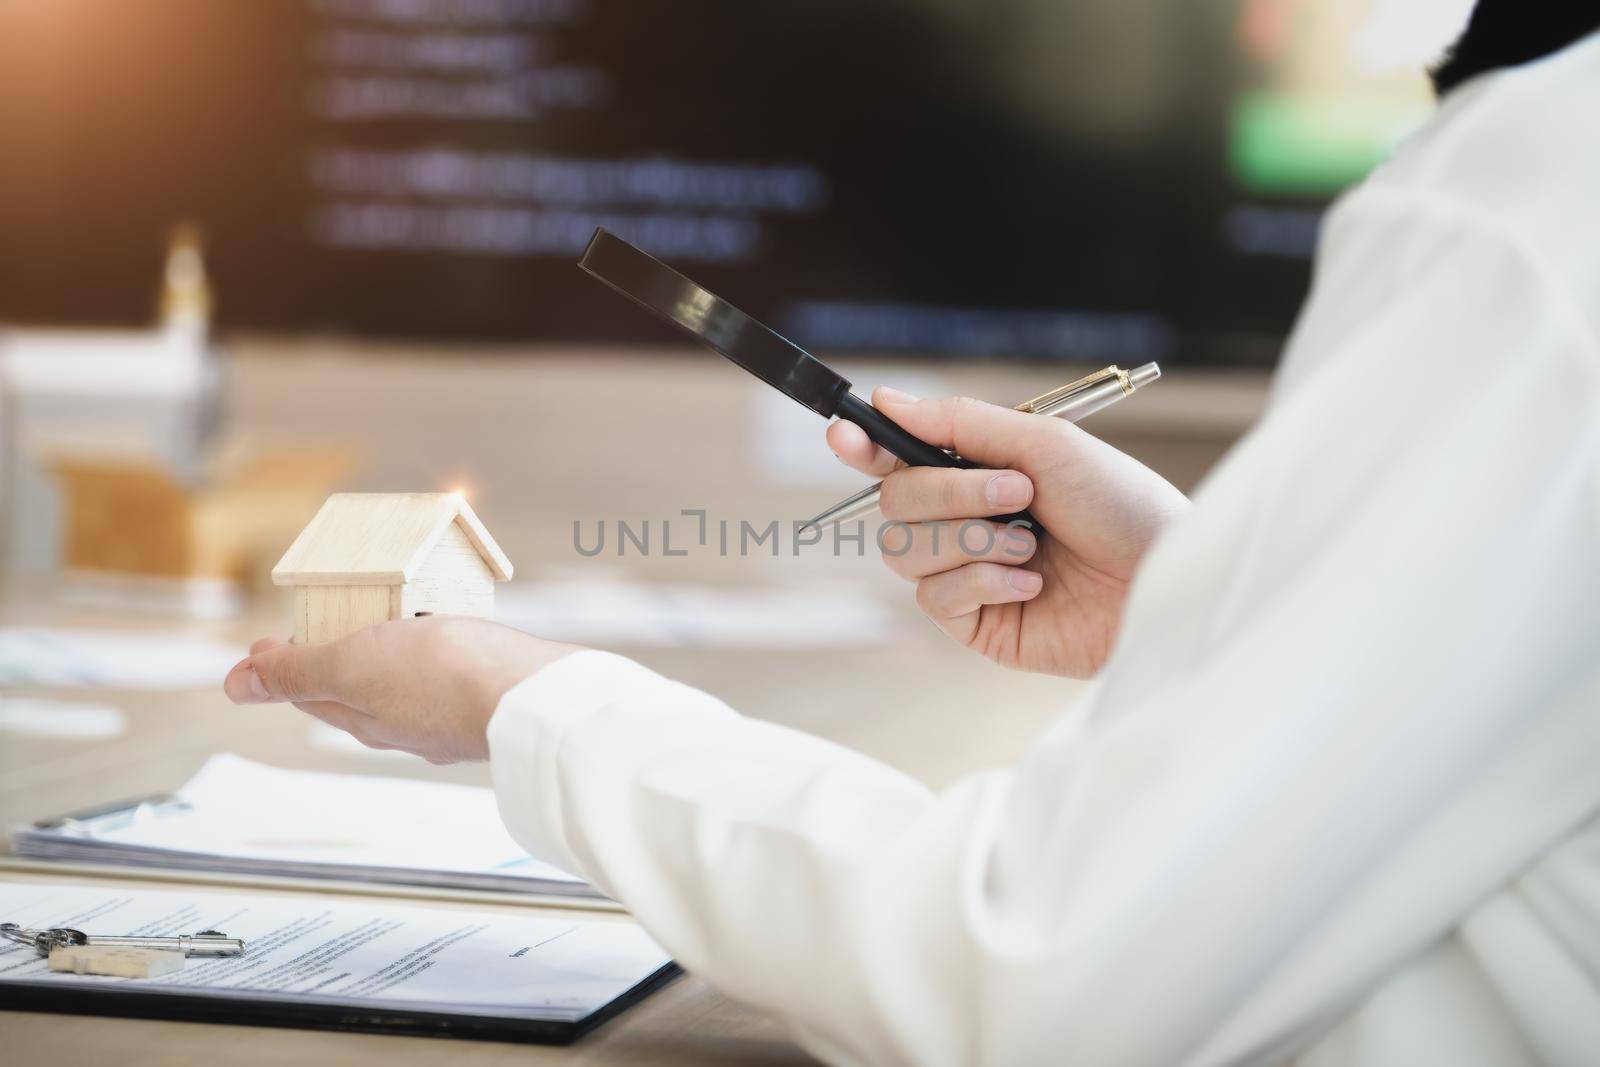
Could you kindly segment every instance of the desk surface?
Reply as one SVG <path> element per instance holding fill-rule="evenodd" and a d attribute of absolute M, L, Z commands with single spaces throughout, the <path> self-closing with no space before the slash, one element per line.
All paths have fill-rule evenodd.
<path fill-rule="evenodd" d="M 415 349 L 379 353 L 331 343 L 247 341 L 238 342 L 229 391 L 230 433 L 261 442 L 353 439 L 367 448 L 367 462 L 352 488 L 364 490 L 472 485 L 483 516 L 524 575 L 569 570 L 580 561 L 571 548 L 573 518 L 676 515 L 685 506 L 734 515 L 807 515 L 861 482 L 835 471 L 811 416 L 705 355 L 490 357 Z M 650 581 L 845 580 L 878 590 L 905 616 L 905 633 L 889 646 L 854 651 L 620 649 L 665 674 L 712 691 L 743 712 L 837 740 L 939 787 L 972 770 L 1009 763 L 1079 689 L 1073 682 L 1006 672 L 953 647 L 917 616 L 908 587 L 888 577 L 876 560 L 846 556 L 809 564 L 753 558 L 627 560 L 608 564 Z M 775 1023 L 688 976 L 566 1049 L 0 1012 L 7 1062 L 53 1065 L 383 1064 L 432 1063 L 445 1054 L 456 1064 L 772 1064 L 809 1062 Z M 235 708 L 215 690 L 174 692 L 11 690 L 5 696 L 64 696 L 116 705 L 127 712 L 128 732 L 113 741 L 46 738 L 0 729 L 0 826 L 179 786 L 213 753 L 225 751 L 284 766 L 488 784 L 483 765 L 435 768 L 419 760 L 329 743 L 302 714 L 289 707 Z M 1095 418 L 1094 429 L 1188 488 L 1255 415 L 1265 391 L 1260 380 L 1178 376 Z M 1012 403 L 1073 376 L 1065 368 L 976 366 L 947 369 L 850 364 L 858 386 L 884 380 L 931 394 L 960 391 Z M 169 620 L 68 611 L 15 587 L 0 603 L 0 624 L 171 625 Z M 268 599 L 249 617 L 217 631 L 238 643 L 285 628 L 287 607 Z M 670 438 L 673 457 L 640 459 L 639 442 Z M 690 412 L 696 433 L 669 433 Z M 605 432 L 596 432 L 593 411 L 606 411 Z M 817 699 L 820 677 L 828 678 L 826 701 Z"/>
<path fill-rule="evenodd" d="M 636 656 L 661 671 L 710 688 L 749 713 L 807 729 L 884 758 L 938 786 L 970 770 L 1009 761 L 1076 691 L 1074 683 L 1001 671 L 972 656 L 953 654 L 930 628 L 911 627 L 900 643 L 868 652 L 636 650 Z M 774 1022 L 688 975 L 568 1049 L 332 1033 L 0 1012 L 0 1033 L 17 1062 L 69 1067 L 114 1062 L 125 1065 L 334 1063 L 397 1066 L 434 1063 L 445 1050 L 456 1064 L 778 1064 L 811 1062 Z M 0 822 L 8 825 L 119 798 L 172 789 L 186 780 L 212 752 L 227 751 L 286 766 L 488 784 L 482 764 L 437 768 L 415 759 L 330 743 L 311 721 L 290 707 L 234 708 L 218 691 L 8 690 L 6 696 L 63 696 L 119 706 L 127 712 L 128 731 L 113 742 L 39 737 L 0 728 Z M 76 621 L 82 617 L 35 602 L 0 606 L 3 622 Z M 831 679 L 827 704 L 815 703 L 815 679 L 825 668 Z M 224 628 L 240 640 L 266 626 L 247 621 Z M 0 878 L 42 880 L 39 874 L 0 871 Z M 96 613 L 97 626 L 120 620 Z M 497 907 L 504 905 L 439 904 L 452 907 Z"/>

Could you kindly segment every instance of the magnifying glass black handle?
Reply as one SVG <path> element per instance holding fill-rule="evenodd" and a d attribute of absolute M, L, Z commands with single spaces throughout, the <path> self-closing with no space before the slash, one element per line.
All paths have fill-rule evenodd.
<path fill-rule="evenodd" d="M 760 379 L 825 418 L 837 416 L 856 423 L 877 443 L 910 465 L 973 469 L 979 466 L 919 440 L 852 393 L 850 382 L 800 347 L 660 261 L 604 229 L 597 229 L 579 264 L 582 269 L 621 294 L 693 336 Z M 1031 514 L 1025 511 L 995 518 L 1002 523 L 1026 523 L 1034 530 L 1041 528 Z"/>
<path fill-rule="evenodd" d="M 852 422 L 861 427 L 873 441 L 911 466 L 977 469 L 980 465 L 948 453 L 915 437 L 868 403 L 847 391 L 840 400 L 836 412 L 837 416 Z M 1026 523 L 1030 529 L 1037 531 L 1040 525 L 1030 512 L 1025 510 L 1013 514 L 993 517 L 993 521 L 1005 524 L 1016 522 Z"/>

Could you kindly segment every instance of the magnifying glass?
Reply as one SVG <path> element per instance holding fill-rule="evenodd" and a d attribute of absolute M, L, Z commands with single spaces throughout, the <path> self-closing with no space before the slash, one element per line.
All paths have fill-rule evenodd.
<path fill-rule="evenodd" d="M 651 312 L 673 324 L 781 392 L 826 418 L 838 417 L 857 424 L 876 443 L 909 465 L 972 469 L 981 466 L 916 438 L 851 391 L 851 383 L 811 354 L 665 264 L 604 229 L 597 229 L 578 265 L 584 271 Z M 996 522 L 1038 524 L 1027 511 L 995 518 Z"/>

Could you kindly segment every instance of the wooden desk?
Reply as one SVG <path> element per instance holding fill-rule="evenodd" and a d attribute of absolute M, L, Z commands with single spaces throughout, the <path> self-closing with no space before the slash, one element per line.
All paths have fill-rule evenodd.
<path fill-rule="evenodd" d="M 673 515 L 686 506 L 737 516 L 807 516 L 859 482 L 821 483 L 763 468 L 766 398 L 760 386 L 716 361 L 679 354 L 520 357 L 405 349 L 378 353 L 341 344 L 239 341 L 229 407 L 234 431 L 259 440 L 352 439 L 367 448 L 370 461 L 354 489 L 446 488 L 459 476 L 475 489 L 474 504 L 524 576 L 589 566 L 570 547 L 575 517 Z M 652 581 L 850 580 L 889 599 L 908 622 L 897 644 L 852 651 L 740 650 L 672 651 L 618 648 L 664 673 L 713 692 L 746 713 L 825 736 L 885 760 L 938 788 L 968 772 L 1010 762 L 1080 689 L 1075 683 L 1007 672 L 954 648 L 916 615 L 908 586 L 889 577 L 871 551 L 864 559 L 631 559 L 606 565 Z M 781 1064 L 809 1062 L 773 1022 L 688 976 L 567 1049 L 0 1012 L 0 1044 L 9 1063 L 83 1065 L 367 1064 L 398 1067 L 449 1058 L 453 1064 Z M 419 760 L 316 743 L 309 720 L 289 707 L 235 708 L 216 689 L 176 693 L 97 691 L 70 694 L 123 707 L 130 726 L 115 742 L 49 739 L 0 730 L 0 825 L 179 786 L 214 752 L 228 751 L 283 766 L 488 784 L 484 766 L 434 768 Z M 1097 417 L 1094 429 L 1188 488 L 1253 418 L 1265 393 L 1260 379 L 1174 378 Z M 845 371 L 863 385 L 881 381 L 1016 401 L 1071 377 L 1064 369 L 973 366 L 929 373 L 913 365 L 850 366 Z M 165 626 L 166 620 L 69 611 L 16 588 L 0 605 L 0 623 Z M 242 647 L 251 637 L 283 631 L 288 610 L 268 597 L 250 618 L 220 628 Z M 821 438 L 807 422 L 803 442 L 829 463 Z M 670 463 L 649 444 L 670 439 Z M 695 431 L 671 433 L 689 418 Z"/>
<path fill-rule="evenodd" d="M 938 786 L 972 769 L 1009 761 L 1077 689 L 1075 683 L 1003 672 L 969 655 L 954 655 L 931 629 L 913 628 L 899 646 L 847 653 L 756 651 L 733 652 L 636 650 L 634 655 L 659 670 L 713 689 L 738 708 L 839 740 L 890 761 Z M 0 1012 L 0 1036 L 8 1062 L 72 1067 L 102 1064 L 212 1067 L 219 1064 L 431 1064 L 447 1054 L 455 1064 L 782 1064 L 811 1062 L 773 1022 L 688 975 L 567 1049 L 164 1022 Z M 176 788 L 210 755 L 223 750 L 283 766 L 488 784 L 483 764 L 438 768 L 408 757 L 331 746 L 314 735 L 315 724 L 289 706 L 235 708 L 216 690 L 177 692 L 9 690 L 7 696 L 62 696 L 117 705 L 127 712 L 128 731 L 115 741 L 42 738 L 0 729 L 0 821 L 6 826 L 106 801 Z M 15 602 L 0 608 L 3 621 L 80 620 L 82 614 Z M 267 619 L 226 626 L 236 639 L 274 628 Z M 818 705 L 815 685 L 824 671 L 830 678 L 828 702 Z M 0 879 L 52 880 L 40 875 L 0 871 Z M 133 622 L 96 613 L 96 625 Z M 437 907 L 506 907 L 456 903 Z"/>

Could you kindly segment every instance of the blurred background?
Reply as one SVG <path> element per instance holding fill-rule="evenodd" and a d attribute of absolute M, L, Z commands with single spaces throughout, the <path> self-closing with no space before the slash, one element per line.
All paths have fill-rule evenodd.
<path fill-rule="evenodd" d="M 202 227 L 222 328 L 447 339 L 654 345 L 671 338 L 571 269 L 598 224 L 691 271 L 805 345 L 821 350 L 1102 362 L 1164 358 L 1192 365 L 1268 367 L 1302 296 L 1320 207 L 1376 163 L 1432 103 L 1418 68 L 1390 71 L 1360 32 L 1369 12 L 1362 0 L 764 0 L 143 0 L 7 0 L 3 24 L 4 154 L 0 312 L 15 322 L 143 323 L 170 227 L 187 219 Z"/>
<path fill-rule="evenodd" d="M 1307 284 L 1319 221 L 1330 200 L 1380 162 L 1432 108 L 1424 71 L 1468 5 L 1316 0 L 762 0 L 0 0 L 0 646 L 0 680 L 13 703 L 77 686 L 127 686 L 182 634 L 217 641 L 226 652 L 159 675 L 161 693 L 188 685 L 216 703 L 214 667 L 255 634 L 286 629 L 287 604 L 264 576 L 329 491 L 461 489 L 519 570 L 498 598 L 502 618 L 541 632 L 624 649 L 759 714 L 794 721 L 895 759 L 891 724 L 872 691 L 934 678 L 951 713 L 1002 683 L 977 657 L 929 657 L 943 646 L 871 549 L 739 550 L 738 524 L 804 519 L 862 483 L 827 453 L 819 420 L 614 296 L 573 266 L 596 225 L 613 229 L 834 362 L 864 392 L 876 383 L 1013 404 L 1106 364 L 1162 363 L 1164 380 L 1086 425 L 1190 490 L 1252 421 Z M 919 772 L 932 781 L 1006 748 L 1063 703 L 1061 682 L 1008 676 L 1005 702 L 1024 719 Z M 827 668 L 868 688 L 824 714 L 803 694 L 827 648 Z M 171 636 L 164 646 L 82 645 L 83 629 Z M 653 531 L 650 551 L 619 550 L 616 522 Z M 688 511 L 704 510 L 713 536 L 676 556 L 699 531 Z M 733 523 L 734 548 L 717 550 L 717 523 Z M 219 746 L 203 729 L 184 744 Z"/>

